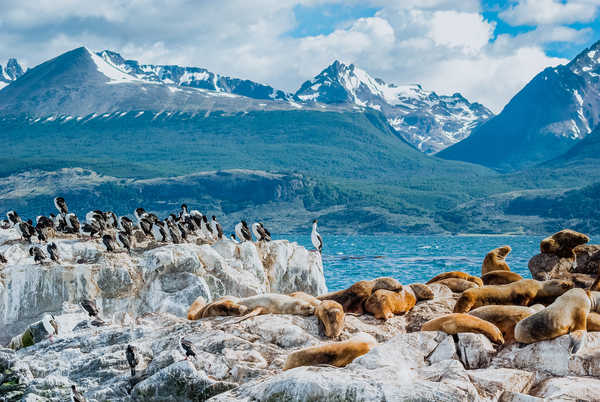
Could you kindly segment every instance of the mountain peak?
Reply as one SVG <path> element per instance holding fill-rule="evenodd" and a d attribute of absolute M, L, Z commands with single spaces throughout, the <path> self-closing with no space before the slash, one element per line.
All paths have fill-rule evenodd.
<path fill-rule="evenodd" d="M 0 88 L 4 87 L 17 79 L 23 75 L 24 71 L 22 67 L 18 62 L 16 58 L 9 58 L 6 65 L 7 66 L 3 68 L 0 64 Z"/>
<path fill-rule="evenodd" d="M 567 64 L 567 67 L 576 74 L 581 75 L 585 75 L 590 73 L 595 74 L 600 73 L 600 41 L 598 41 L 575 57 L 571 62 Z"/>

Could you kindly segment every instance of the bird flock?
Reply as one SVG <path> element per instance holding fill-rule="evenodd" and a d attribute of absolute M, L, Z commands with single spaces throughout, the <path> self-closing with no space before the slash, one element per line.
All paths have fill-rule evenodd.
<path fill-rule="evenodd" d="M 15 210 L 8 211 L 4 220 L 0 221 L 0 228 L 4 229 L 15 228 L 22 240 L 30 244 L 29 253 L 36 263 L 42 264 L 50 260 L 57 263 L 61 261 L 57 244 L 48 240 L 60 233 L 100 239 L 108 252 L 124 251 L 131 253 L 136 237 L 134 233 L 141 233 L 142 240 L 149 240 L 165 244 L 169 243 L 178 244 L 190 241 L 191 237 L 210 243 L 223 239 L 224 234 L 222 226 L 213 214 L 211 219 L 197 210 L 189 210 L 186 204 L 182 204 L 178 213 L 172 213 L 162 220 L 153 213 L 146 212 L 144 208 L 136 208 L 133 214 L 134 221 L 127 216 L 118 216 L 112 211 L 93 210 L 85 214 L 85 220 L 81 221 L 75 213 L 70 212 L 64 197 L 55 197 L 54 204 L 58 213 L 51 213 L 47 216 L 37 216 L 35 225 L 31 219 L 24 221 Z M 271 241 L 271 233 L 262 222 L 255 222 L 250 227 L 244 219 L 234 226 L 234 231 L 228 239 L 236 243 L 248 241 L 258 241 Z M 313 220 L 311 240 L 316 250 L 320 253 L 324 243 L 317 230 L 317 221 Z M 0 254 L 0 264 L 7 264 L 6 257 Z"/>

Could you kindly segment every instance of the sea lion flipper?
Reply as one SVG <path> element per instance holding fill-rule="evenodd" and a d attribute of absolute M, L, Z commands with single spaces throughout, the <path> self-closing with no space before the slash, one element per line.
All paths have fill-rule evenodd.
<path fill-rule="evenodd" d="M 234 323 L 237 324 L 252 317 L 260 315 L 266 313 L 266 310 L 262 307 L 258 307 L 254 309 L 249 313 L 245 315 L 237 321 Z"/>
<path fill-rule="evenodd" d="M 577 330 L 579 331 L 574 331 L 570 333 L 570 342 L 569 351 L 571 355 L 575 355 L 579 352 L 585 347 L 587 338 L 587 330 Z"/>

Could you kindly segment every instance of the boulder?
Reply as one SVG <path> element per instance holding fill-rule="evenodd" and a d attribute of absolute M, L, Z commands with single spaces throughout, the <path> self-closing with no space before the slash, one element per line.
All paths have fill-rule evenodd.
<path fill-rule="evenodd" d="M 457 348 L 460 359 L 466 368 L 471 369 L 475 369 L 487 367 L 496 353 L 496 351 L 490 340 L 485 335 L 472 333 L 460 333 L 456 336 L 458 337 Z"/>
<path fill-rule="evenodd" d="M 495 400 L 508 391 L 518 393 L 527 393 L 530 389 L 534 382 L 535 376 L 534 374 L 523 370 L 509 369 L 502 368 L 498 369 L 491 369 L 479 369 L 467 371 L 469 378 L 481 396 L 488 399 Z"/>
<path fill-rule="evenodd" d="M 538 385 L 532 395 L 539 397 L 549 400 L 560 400 L 583 401 L 597 401 L 600 394 L 600 380 L 595 378 L 569 377 L 563 377 L 561 378 L 551 378 L 544 381 Z"/>
<path fill-rule="evenodd" d="M 559 279 L 569 279 L 573 280 L 576 286 L 585 288 L 591 286 L 597 276 L 600 272 L 600 245 L 590 245 L 587 244 L 578 246 L 573 249 L 576 258 L 566 257 L 561 257 L 555 254 L 549 253 L 541 253 L 531 258 L 528 265 L 533 278 L 538 280 Z"/>

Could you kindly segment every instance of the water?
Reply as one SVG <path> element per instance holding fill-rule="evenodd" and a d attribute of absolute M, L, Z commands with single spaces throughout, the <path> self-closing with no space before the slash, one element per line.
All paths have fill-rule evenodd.
<path fill-rule="evenodd" d="M 508 244 L 513 248 L 506 260 L 511 269 L 525 278 L 531 278 L 528 266 L 529 259 L 539 253 L 539 244 L 543 237 L 529 236 L 407 236 L 403 235 L 381 236 L 364 236 L 324 235 L 323 261 L 325 278 L 330 291 L 344 289 L 359 280 L 385 276 L 392 276 L 404 284 L 419 282 L 424 283 L 439 273 L 449 271 L 457 270 L 480 276 L 483 259 L 490 250 Z M 291 241 L 295 241 L 309 249 L 313 249 L 309 234 L 300 236 L 285 236 Z"/>

